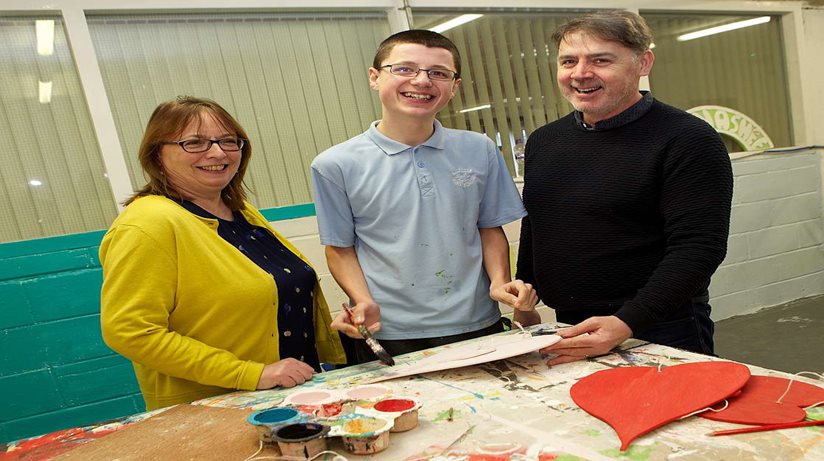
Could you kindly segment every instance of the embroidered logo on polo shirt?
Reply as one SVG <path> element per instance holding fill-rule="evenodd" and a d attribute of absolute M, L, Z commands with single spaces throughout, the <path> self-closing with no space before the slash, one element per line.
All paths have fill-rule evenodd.
<path fill-rule="evenodd" d="M 472 186 L 477 181 L 477 177 L 472 169 L 458 168 L 451 170 L 452 180 L 455 185 L 462 188 L 467 188 Z"/>

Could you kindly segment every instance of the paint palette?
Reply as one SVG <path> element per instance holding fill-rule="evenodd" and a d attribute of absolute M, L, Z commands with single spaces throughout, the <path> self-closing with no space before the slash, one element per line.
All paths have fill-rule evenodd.
<path fill-rule="evenodd" d="M 378 384 L 370 384 L 344 389 L 310 389 L 296 391 L 288 395 L 278 407 L 253 413 L 247 420 L 257 428 L 263 441 L 276 441 L 282 450 L 297 453 L 304 449 L 313 452 L 322 451 L 320 438 L 340 437 L 345 449 L 354 454 L 367 455 L 385 450 L 389 445 L 389 433 L 411 430 L 418 425 L 418 409 L 422 406 L 420 401 L 408 397 L 392 396 L 391 388 Z"/>

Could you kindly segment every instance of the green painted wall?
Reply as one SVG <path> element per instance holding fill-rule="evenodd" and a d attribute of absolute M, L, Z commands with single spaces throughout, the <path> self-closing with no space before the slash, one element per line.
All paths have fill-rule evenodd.
<path fill-rule="evenodd" d="M 97 254 L 104 231 L 0 244 L 0 382 L 0 443 L 72 427 L 91 424 L 140 412 L 145 409 L 130 362 L 112 351 L 103 343 L 99 325 L 99 294 L 102 281 L 102 272 Z M 274 221 L 315 215 L 312 203 L 261 211 L 268 220 Z"/>

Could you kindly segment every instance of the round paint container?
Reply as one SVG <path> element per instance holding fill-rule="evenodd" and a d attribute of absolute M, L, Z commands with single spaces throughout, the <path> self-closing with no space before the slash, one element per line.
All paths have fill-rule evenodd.
<path fill-rule="evenodd" d="M 273 430 L 280 426 L 297 422 L 305 415 L 292 408 L 273 408 L 254 412 L 246 419 L 249 423 L 255 426 L 258 431 L 260 439 L 265 442 L 275 442 L 273 435 Z"/>
<path fill-rule="evenodd" d="M 390 429 L 392 425 L 391 421 L 379 418 L 365 417 L 356 417 L 345 422 L 341 429 L 341 438 L 345 449 L 355 454 L 361 455 L 377 453 L 386 449 L 389 445 L 389 439 Z"/>
<path fill-rule="evenodd" d="M 418 425 L 418 411 L 419 405 L 413 399 L 396 398 L 394 399 L 385 399 L 380 401 L 375 404 L 374 409 L 379 412 L 387 413 L 386 417 L 394 418 L 394 423 L 391 432 L 402 432 L 412 429 Z"/>
<path fill-rule="evenodd" d="M 301 457 L 307 459 L 312 458 L 322 451 L 325 451 L 327 446 L 325 437 L 330 429 L 328 426 L 316 423 L 296 423 L 280 426 L 273 431 L 273 437 L 277 442 L 283 456 Z"/>

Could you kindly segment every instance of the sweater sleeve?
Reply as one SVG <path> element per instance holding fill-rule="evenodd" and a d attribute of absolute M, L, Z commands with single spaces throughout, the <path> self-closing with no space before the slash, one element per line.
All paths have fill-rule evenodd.
<path fill-rule="evenodd" d="M 642 288 L 617 311 L 616 316 L 622 320 L 637 334 L 663 320 L 707 286 L 711 276 L 725 257 L 729 227 L 733 180 L 729 156 L 718 134 L 708 125 L 702 123 L 697 126 L 692 126 L 673 139 L 664 154 L 660 205 L 666 242 L 664 256 Z"/>
<path fill-rule="evenodd" d="M 516 266 L 516 278 L 531 284 L 538 290 L 534 272 L 534 262 L 532 240 L 532 232 L 530 218 L 528 214 L 522 218 L 517 261 Z M 529 184 L 527 177 L 529 170 L 530 161 L 532 154 L 530 141 L 525 145 L 524 168 L 524 186 L 522 192 L 523 203 L 526 204 Z"/>
<path fill-rule="evenodd" d="M 177 262 L 170 242 L 160 242 L 134 225 L 120 225 L 111 229 L 104 238 L 100 248 L 100 259 L 105 273 L 101 295 L 101 324 L 104 342 L 114 350 L 135 362 L 164 374 L 204 384 L 231 389 L 254 390 L 263 370 L 263 364 L 239 359 L 231 352 L 211 346 L 169 329 L 169 318 L 176 303 Z"/>

